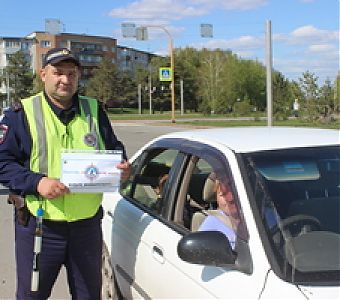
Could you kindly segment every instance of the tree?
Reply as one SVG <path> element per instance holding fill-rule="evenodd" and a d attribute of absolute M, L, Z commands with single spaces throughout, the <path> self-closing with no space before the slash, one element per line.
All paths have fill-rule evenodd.
<path fill-rule="evenodd" d="M 123 111 L 124 107 L 130 106 L 129 107 L 136 103 L 137 93 L 136 87 L 136 83 L 131 77 L 130 73 L 128 72 L 120 72 L 115 85 L 120 88 L 116 89 L 117 93 L 116 98 L 120 100 L 121 110 L 122 108 Z"/>
<path fill-rule="evenodd" d="M 202 98 L 201 109 L 206 113 L 210 112 L 212 114 L 225 111 L 225 106 L 220 104 L 223 103 L 223 93 L 221 87 L 223 83 L 222 73 L 224 66 L 226 58 L 224 52 L 220 50 L 216 50 L 212 51 L 207 49 L 203 49 L 200 55 L 200 67 L 198 71 L 199 75 L 199 93 Z"/>
<path fill-rule="evenodd" d="M 8 74 L 9 80 L 9 86 L 11 90 L 12 101 L 15 102 L 32 94 L 33 88 L 33 73 L 30 67 L 29 61 L 26 57 L 24 52 L 20 50 L 9 56 L 8 66 L 5 69 L 5 74 Z"/>
<path fill-rule="evenodd" d="M 320 117 L 323 122 L 327 122 L 331 121 L 336 111 L 335 92 L 335 90 L 334 92 L 335 87 L 333 87 L 331 82 L 328 78 L 324 83 L 324 85 L 320 88 L 319 93 L 319 105 Z"/>
<path fill-rule="evenodd" d="M 273 81 L 273 114 L 276 119 L 280 120 L 284 120 L 288 118 L 291 114 L 292 108 L 292 99 L 294 99 L 290 88 L 289 87 L 290 84 L 288 80 L 284 78 L 282 74 L 278 72 L 274 72 Z"/>
<path fill-rule="evenodd" d="M 33 92 L 34 94 L 39 92 L 43 90 L 44 88 L 44 84 L 39 74 L 35 74 L 33 80 Z"/>
<path fill-rule="evenodd" d="M 200 99 L 198 92 L 199 88 L 199 83 L 198 79 L 197 72 L 200 66 L 199 51 L 193 48 L 188 47 L 183 49 L 178 49 L 175 53 L 175 63 L 176 81 L 177 85 L 176 87 L 177 95 L 180 90 L 179 81 L 183 80 L 184 89 L 183 87 L 184 108 L 185 110 L 189 110 L 197 112 L 199 107 Z"/>
<path fill-rule="evenodd" d="M 311 121 L 315 121 L 319 118 L 320 112 L 319 113 L 320 108 L 318 102 L 318 83 L 317 85 L 318 77 L 314 73 L 307 71 L 302 74 L 302 78 L 299 78 L 299 84 L 303 97 L 301 105 L 301 112 L 305 118 Z"/>
<path fill-rule="evenodd" d="M 299 78 L 300 86 L 300 87 L 305 99 L 308 101 L 317 99 L 318 93 L 318 83 L 317 85 L 318 78 L 314 73 L 307 70 L 307 71 L 302 74 L 302 78 Z"/>
<path fill-rule="evenodd" d="M 98 67 L 98 68 L 93 71 L 93 75 L 89 81 L 87 86 L 85 90 L 86 95 L 97 99 L 106 105 L 110 101 L 119 100 L 119 94 L 120 96 L 119 89 L 122 87 L 118 84 L 119 82 L 119 74 L 116 65 L 111 62 L 111 60 L 104 58 Z"/>
<path fill-rule="evenodd" d="M 339 71 L 335 81 L 334 88 L 334 99 L 335 113 L 339 114 L 340 112 L 340 73 Z"/>
<path fill-rule="evenodd" d="M 266 107 L 266 74 L 265 69 L 263 65 L 256 61 L 248 60 L 239 60 L 239 66 L 238 71 L 239 75 L 237 78 L 239 82 L 238 94 L 239 94 L 238 98 L 243 99 L 249 98 L 250 104 L 258 110 L 264 111 Z"/>

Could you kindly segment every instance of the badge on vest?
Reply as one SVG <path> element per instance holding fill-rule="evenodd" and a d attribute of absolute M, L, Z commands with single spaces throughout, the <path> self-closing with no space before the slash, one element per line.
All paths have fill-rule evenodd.
<path fill-rule="evenodd" d="M 87 133 L 84 137 L 84 142 L 87 146 L 94 147 L 96 146 L 97 142 L 97 138 L 95 134 L 91 133 Z"/>

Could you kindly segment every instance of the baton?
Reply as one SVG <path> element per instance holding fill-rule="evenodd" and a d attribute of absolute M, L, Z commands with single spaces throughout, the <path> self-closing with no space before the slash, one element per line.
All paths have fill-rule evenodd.
<path fill-rule="evenodd" d="M 31 282 L 31 291 L 34 292 L 38 291 L 39 285 L 39 258 L 41 250 L 42 242 L 42 234 L 43 210 L 40 206 L 37 210 L 36 224 L 35 237 L 34 236 L 33 264 Z"/>

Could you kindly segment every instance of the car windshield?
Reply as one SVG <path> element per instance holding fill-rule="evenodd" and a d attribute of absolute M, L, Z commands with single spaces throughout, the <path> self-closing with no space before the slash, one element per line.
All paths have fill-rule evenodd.
<path fill-rule="evenodd" d="M 270 245 L 266 250 L 274 271 L 279 272 L 281 277 L 290 282 L 305 284 L 314 284 L 322 282 L 326 284 L 339 284 L 340 272 L 340 153 L 340 146 L 329 146 L 327 147 L 301 148 L 260 152 L 242 155 L 247 170 L 246 175 L 250 184 L 255 213 L 258 217 L 260 231 L 264 240 Z"/>

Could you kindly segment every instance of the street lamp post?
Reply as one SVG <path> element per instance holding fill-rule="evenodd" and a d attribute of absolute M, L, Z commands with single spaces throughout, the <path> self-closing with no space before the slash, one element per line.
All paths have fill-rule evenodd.
<path fill-rule="evenodd" d="M 174 76 L 175 72 L 174 55 L 173 51 L 174 45 L 172 36 L 168 30 L 163 26 L 150 24 L 151 25 L 144 25 L 141 27 L 157 28 L 161 29 L 167 34 L 169 43 L 170 63 L 170 67 L 172 72 L 171 81 L 171 112 L 172 110 L 171 118 L 171 122 L 173 123 L 177 122 L 175 120 L 175 87 Z"/>

